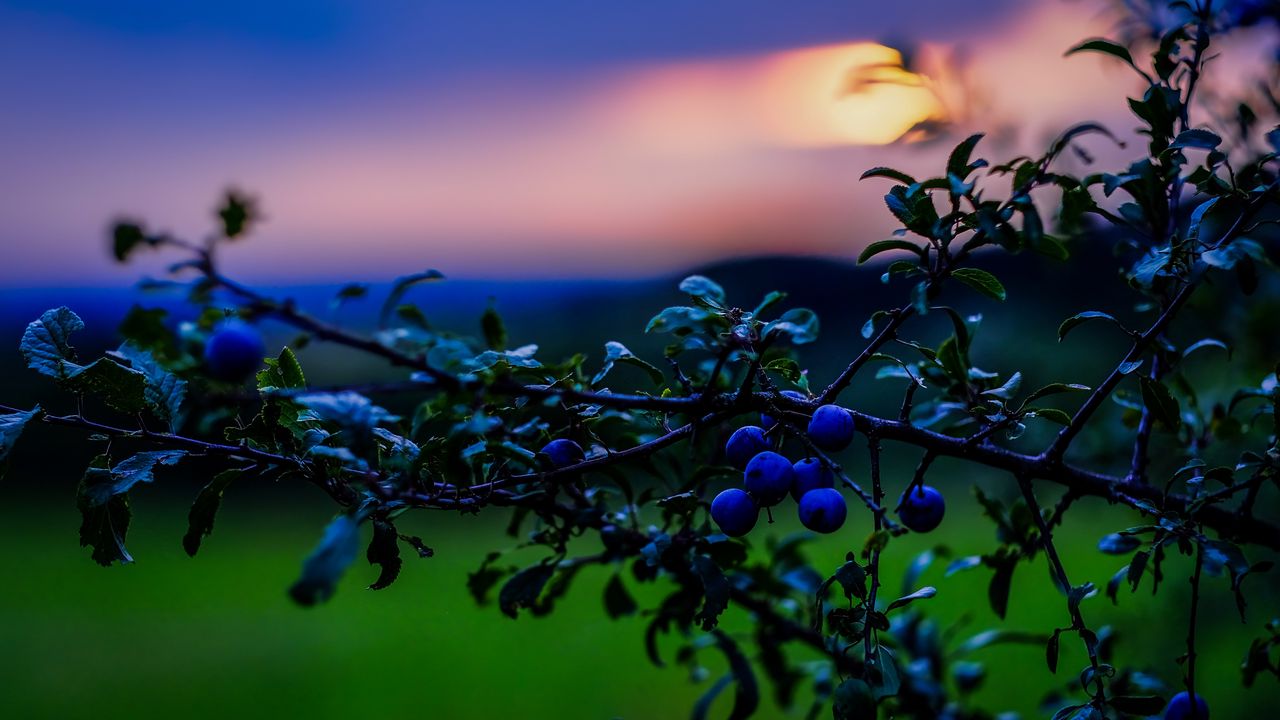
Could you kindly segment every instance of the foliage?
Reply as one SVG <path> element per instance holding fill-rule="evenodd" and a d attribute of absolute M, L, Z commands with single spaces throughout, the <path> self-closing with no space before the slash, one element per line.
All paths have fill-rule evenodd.
<path fill-rule="evenodd" d="M 890 182 L 884 204 L 902 226 L 895 237 L 866 247 L 861 263 L 894 252 L 882 280 L 907 283 L 903 306 L 876 312 L 862 328 L 868 345 L 824 388 L 811 384 L 801 350 L 819 335 L 818 316 L 771 292 L 751 306 L 705 276 L 688 277 L 678 288 L 688 299 L 655 314 L 646 331 L 670 337 L 662 363 L 643 359 L 618 342 L 607 342 L 601 360 L 540 358 L 535 344 L 514 348 L 495 309 L 484 312 L 479 341 L 436 330 L 407 298 L 415 285 L 443 279 L 434 269 L 401 277 L 384 302 L 375 336 L 359 336 L 222 275 L 217 252 L 249 235 L 259 218 L 256 200 L 232 190 L 217 212 L 220 232 L 199 245 L 122 221 L 111 233 L 112 252 L 122 262 L 145 250 L 186 254 L 172 269 L 201 313 L 193 328 L 172 334 L 161 311 L 138 309 L 124 321 L 120 350 L 82 364 L 70 340 L 84 322 L 69 308 L 52 309 L 28 326 L 20 345 L 28 366 L 77 399 L 75 414 L 6 408 L 0 416 L 0 463 L 31 422 L 80 429 L 102 448 L 79 484 L 80 540 L 101 565 L 134 561 L 126 547 L 131 497 L 175 465 L 205 478 L 182 546 L 193 556 L 212 533 L 222 497 L 240 484 L 264 478 L 302 480 L 326 492 L 338 509 L 288 592 L 302 606 L 327 601 L 360 553 L 380 570 L 372 589 L 389 587 L 403 570 L 402 545 L 427 558 L 434 553 L 422 539 L 400 533 L 396 523 L 405 512 L 508 512 L 516 547 L 541 549 L 539 561 L 520 568 L 493 551 L 467 581 L 473 596 L 512 617 L 550 613 L 586 565 L 614 566 L 603 601 L 610 618 L 646 614 L 648 655 L 660 665 L 659 636 L 681 637 L 677 660 L 696 669 L 700 652 L 719 653 L 729 668 L 692 711 L 705 718 L 717 696 L 733 687 L 730 718 L 747 718 L 760 706 L 761 674 L 783 704 L 799 703 L 797 688 L 807 679 L 814 714 L 829 706 L 836 717 L 986 718 L 969 695 L 984 679 L 981 650 L 1001 642 L 1043 645 L 1047 670 L 1056 674 L 1063 642 L 1081 642 L 1089 664 L 1050 701 L 1055 718 L 1127 718 L 1159 713 L 1169 689 L 1138 668 L 1113 665 L 1114 631 L 1087 624 L 1086 603 L 1101 594 L 1093 582 L 1073 583 L 1052 539 L 1078 501 L 1096 497 L 1130 507 L 1141 520 L 1102 538 L 1097 548 L 1124 561 L 1103 591 L 1115 603 L 1124 588 L 1161 587 L 1165 558 L 1175 552 L 1195 558 L 1183 684 L 1195 693 L 1196 615 L 1202 575 L 1224 576 L 1245 619 L 1247 577 L 1272 567 L 1245 554 L 1280 549 L 1280 528 L 1256 512 L 1258 495 L 1280 478 L 1280 386 L 1275 375 L 1243 382 L 1229 402 L 1207 404 L 1183 366 L 1193 351 L 1228 346 L 1214 336 L 1184 340 L 1173 331 L 1179 313 L 1207 283 L 1236 285 L 1232 302 L 1247 305 L 1268 268 L 1273 225 L 1280 211 L 1275 165 L 1280 129 L 1260 133 L 1263 109 L 1241 101 L 1234 128 L 1194 125 L 1192 115 L 1211 41 L 1249 18 L 1204 3 L 1171 2 L 1152 43 L 1090 39 L 1068 52 L 1110 55 L 1135 71 L 1145 86 L 1128 104 L 1146 138 L 1146 152 L 1120 171 L 1073 176 L 1058 166 L 1088 135 L 1115 140 L 1107 129 L 1090 122 L 1068 129 L 1041 155 L 992 164 L 980 156 L 981 134 L 960 141 L 939 176 L 919 180 L 891 168 L 873 168 L 863 176 Z M 997 627 L 959 640 L 929 620 L 927 602 L 948 588 L 918 582 L 946 550 L 906 558 L 896 555 L 893 539 L 909 531 L 887 503 L 879 456 L 886 441 L 916 447 L 924 454 L 904 492 L 922 487 L 936 457 L 954 457 L 1007 472 L 1020 497 L 1012 503 L 976 493 L 999 541 L 988 553 L 951 559 L 944 573 L 990 571 L 990 607 L 1004 618 L 1016 568 L 1043 559 L 1064 599 L 1062 625 L 1028 631 Z M 945 292 L 991 304 L 1010 299 L 1001 278 L 974 264 L 990 252 L 1031 252 L 1036 263 L 1065 258 L 1075 242 L 1111 242 L 1144 329 L 1131 329 L 1116 309 L 1081 308 L 1065 320 L 1052 318 L 1059 342 L 1075 342 L 1081 325 L 1108 325 L 1131 343 L 1106 376 L 1088 386 L 1068 377 L 1027 392 L 1018 368 L 983 369 L 973 362 L 981 318 L 939 303 Z M 767 442 L 816 458 L 871 516 L 875 530 L 835 568 L 813 568 L 804 555 L 808 535 L 774 540 L 762 558 L 719 531 L 709 519 L 710 499 L 730 475 L 720 440 L 755 413 L 768 413 Z M 286 323 L 308 340 L 338 343 L 407 370 L 407 386 L 314 389 L 290 348 L 266 360 L 250 394 L 206 371 L 201 345 L 228 311 L 245 319 Z M 866 365 L 875 362 L 877 378 L 906 388 L 897 417 L 848 411 L 870 457 L 867 479 L 860 485 L 804 430 L 817 408 L 836 403 Z M 1094 416 L 1109 399 L 1126 410 L 1124 474 L 1107 474 L 1118 459 L 1077 457 L 1080 433 L 1115 434 Z M 1244 682 L 1276 672 L 1274 620 L 1246 652 Z M 570 439 L 587 449 L 585 460 L 559 468 L 538 450 L 551 438 Z M 936 345 L 905 335 L 913 317 L 943 316 L 950 333 Z M 412 415 L 398 416 L 373 401 L 377 392 L 407 390 L 422 397 Z M 1015 445 L 1031 423 L 1055 428 L 1050 445 L 1030 454 Z M 879 577 L 885 561 L 909 567 L 898 598 L 888 597 Z M 753 634 L 730 634 L 719 626 L 727 611 L 753 615 Z M 655 607 L 641 608 L 630 588 L 659 583 L 667 593 Z M 789 645 L 807 646 L 822 662 L 797 662 L 782 652 Z M 100 401 L 108 417 L 92 420 L 80 409 L 84 397 Z M 680 442 L 694 446 L 690 463 L 662 451 Z M 370 292 L 354 283 L 340 290 L 335 305 Z M 622 374 L 648 391 L 613 392 Z M 192 395 L 215 399 L 193 408 Z"/>

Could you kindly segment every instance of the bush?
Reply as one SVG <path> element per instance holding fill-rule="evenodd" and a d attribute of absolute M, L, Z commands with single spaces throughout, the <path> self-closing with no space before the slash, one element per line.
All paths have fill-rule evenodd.
<path fill-rule="evenodd" d="M 1278 215 L 1276 163 L 1280 129 L 1260 133 L 1263 107 L 1239 102 L 1233 126 L 1210 129 L 1191 120 L 1211 40 L 1255 16 L 1171 2 L 1175 23 L 1144 44 L 1091 39 L 1070 51 L 1109 54 L 1138 73 L 1145 91 L 1128 101 L 1147 138 L 1146 152 L 1123 170 L 1073 177 L 1055 162 L 1087 136 L 1115 137 L 1094 122 L 1071 127 L 1040 156 L 992 164 L 977 155 L 980 134 L 958 143 L 939 176 L 920 180 L 883 166 L 863 175 L 892 183 L 884 202 L 904 228 L 896 237 L 866 247 L 861 263 L 893 251 L 883 280 L 910 284 L 903 306 L 876 312 L 863 326 L 866 347 L 826 386 L 811 385 L 800 350 L 818 334 L 818 317 L 771 292 L 749 310 L 709 278 L 693 275 L 679 284 L 688 301 L 656 313 L 646 331 L 670 335 L 663 370 L 612 341 L 595 373 L 581 355 L 559 362 L 537 357 L 536 346 L 509 349 L 502 319 L 491 309 L 482 318 L 483 344 L 432 329 L 404 292 L 442 276 L 431 270 L 399 279 L 383 304 L 380 327 L 372 338 L 329 324 L 221 274 L 217 254 L 251 233 L 259 214 L 252 199 L 230 192 L 218 213 L 221 231 L 203 245 L 151 232 L 141 222 L 118 223 L 110 241 L 120 262 L 146 250 L 183 254 L 172 270 L 201 311 L 196 322 L 173 333 L 155 311 L 141 311 L 124 324 L 120 350 L 85 363 L 70 344 L 83 322 L 67 307 L 50 310 L 27 327 L 20 346 L 28 365 L 73 396 L 101 401 L 101 417 L 6 408 L 0 416 L 0 461 L 30 422 L 77 428 L 102 449 L 79 484 L 80 540 L 99 564 L 128 563 L 129 494 L 172 465 L 209 475 L 191 510 L 184 546 L 192 556 L 211 532 L 222 495 L 252 477 L 311 482 L 339 508 L 288 593 L 302 606 L 327 601 L 368 538 L 364 556 L 381 571 L 372 588 L 389 586 L 401 572 L 403 547 L 430 556 L 425 540 L 400 533 L 396 520 L 407 511 L 510 512 L 512 533 L 545 550 L 545 559 L 524 569 L 502 567 L 491 553 L 468 585 L 481 602 L 495 586 L 503 614 L 549 613 L 584 565 L 631 566 L 631 581 L 615 575 L 605 594 L 610 615 L 635 613 L 628 584 L 656 583 L 670 591 L 649 613 L 647 643 L 657 663 L 656 637 L 675 632 L 688 641 L 681 660 L 714 648 L 731 668 L 693 711 L 701 717 L 717 694 L 734 687 L 732 718 L 750 717 L 758 707 L 761 671 L 785 705 L 808 678 L 815 710 L 830 705 L 836 717 L 989 718 L 965 699 L 978 670 L 959 656 L 1003 640 L 1043 643 L 1048 670 L 1056 673 L 1061 642 L 1082 642 L 1089 663 L 1055 700 L 1058 718 L 1146 717 L 1165 709 L 1165 687 L 1141 668 L 1112 665 L 1114 634 L 1088 624 L 1085 601 L 1099 594 L 1093 583 L 1074 584 L 1054 545 L 1054 532 L 1080 500 L 1093 497 L 1126 506 L 1143 520 L 1100 539 L 1099 549 L 1124 563 L 1104 590 L 1114 602 L 1122 588 L 1158 587 L 1169 552 L 1194 557 L 1183 696 L 1169 712 L 1192 718 L 1196 710 L 1196 619 L 1202 575 L 1225 575 L 1243 613 L 1245 577 L 1271 568 L 1244 553 L 1280 549 L 1280 528 L 1259 512 L 1258 498 L 1280 475 L 1280 387 L 1275 376 L 1202 395 L 1182 366 L 1191 353 L 1227 348 L 1216 327 L 1176 332 L 1179 314 L 1207 284 L 1238 286 L 1220 323 L 1254 302 Z M 1008 295 L 1001 279 L 974 264 L 992 252 L 1030 252 L 1028 262 L 1054 262 L 1087 237 L 1112 243 L 1142 327 L 1085 304 L 1057 328 L 1060 342 L 1082 323 L 1107 323 L 1132 341 L 1128 352 L 1091 387 L 1066 379 L 1027 391 L 1015 369 L 984 370 L 971 361 L 979 321 L 939 302 L 960 284 L 997 303 Z M 938 457 L 957 458 L 1006 473 L 1021 499 L 1009 504 L 977 494 L 1000 539 L 987 554 L 953 560 L 948 572 L 988 568 L 990 604 L 1004 617 L 1015 567 L 1043 558 L 1064 598 L 1063 624 L 1043 634 L 983 633 L 958 649 L 932 626 L 924 607 L 939 591 L 916 583 L 937 552 L 911 559 L 895 555 L 893 539 L 913 530 L 946 532 L 941 494 L 923 483 Z M 267 320 L 290 325 L 307 341 L 333 342 L 380 358 L 410 373 L 393 388 L 425 397 L 406 418 L 373 403 L 378 388 L 313 390 L 290 347 L 262 361 L 251 324 Z M 791 496 L 808 526 L 834 532 L 844 523 L 846 497 L 875 527 L 837 568 L 811 568 L 803 558 L 803 536 L 774 546 L 769 557 L 749 557 L 743 544 L 759 513 Z M 888 418 L 836 405 L 858 374 L 875 363 L 877 378 L 904 387 L 900 413 Z M 914 447 L 922 456 L 896 507 L 889 504 L 879 456 L 886 441 Z M 679 443 L 692 444 L 694 461 L 682 465 L 675 493 L 643 480 L 652 458 Z M 1276 630 L 1271 625 L 1245 655 L 1245 682 L 1275 670 Z M 1113 434 L 1129 433 L 1122 457 L 1075 457 L 1081 433 Z M 865 484 L 853 480 L 837 459 L 855 432 L 865 440 L 870 462 Z M 953 331 L 936 347 L 906 337 L 913 318 L 944 316 Z M 605 384 L 620 364 L 639 371 L 654 385 L 650 392 L 614 393 Z M 886 561 L 911 567 L 903 596 L 887 599 L 879 577 Z M 757 633 L 744 639 L 716 627 L 726 611 L 751 614 Z M 1049 445 L 1027 452 L 1018 440 L 1030 423 L 1058 426 Z M 1095 413 L 1110 400 L 1124 408 L 1124 429 L 1099 424 Z M 807 645 L 825 662 L 789 662 L 780 647 Z M 1082 398 L 1072 413 L 1044 402 L 1057 394 Z M 724 435 L 760 414 L 763 426 L 737 431 L 724 449 Z M 256 369 L 255 391 L 246 396 L 236 380 Z M 1148 46 L 1150 63 L 1134 60 L 1133 49 Z M 1100 267 L 1092 281 L 1108 282 L 1113 269 Z M 343 298 L 368 291 L 352 284 Z"/>

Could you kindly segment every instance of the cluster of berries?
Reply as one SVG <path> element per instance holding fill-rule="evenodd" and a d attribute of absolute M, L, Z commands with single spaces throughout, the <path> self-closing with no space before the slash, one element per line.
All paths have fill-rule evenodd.
<path fill-rule="evenodd" d="M 711 517 L 726 535 L 739 538 L 752 530 L 758 521 L 760 509 L 776 506 L 789 495 L 797 501 L 799 519 L 806 528 L 821 533 L 833 533 L 842 527 L 849 511 L 843 496 L 835 486 L 835 476 L 823 459 L 807 457 L 793 463 L 775 450 L 767 434 L 777 425 L 774 419 L 762 414 L 762 424 L 770 430 L 757 426 L 744 426 L 730 436 L 725 448 L 726 457 L 731 464 L 744 471 L 744 488 L 729 488 L 717 495 L 711 503 Z M 853 417 L 847 410 L 835 405 L 823 405 L 816 409 L 809 422 L 806 433 L 813 446 L 827 452 L 840 452 L 852 442 L 855 428 Z M 934 488 L 919 483 L 901 497 L 897 511 L 900 519 L 907 528 L 917 532 L 928 532 L 940 525 L 945 509 L 944 497 Z M 793 397 L 803 399 L 797 392 Z"/>

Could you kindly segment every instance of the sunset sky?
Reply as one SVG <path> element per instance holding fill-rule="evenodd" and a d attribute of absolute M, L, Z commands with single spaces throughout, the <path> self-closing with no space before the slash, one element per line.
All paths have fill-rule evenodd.
<path fill-rule="evenodd" d="M 231 270 L 251 279 L 286 282 L 384 278 L 430 266 L 463 277 L 631 277 L 671 271 L 723 257 L 779 253 L 854 256 L 859 246 L 884 236 L 894 225 L 880 202 L 883 185 L 856 181 L 863 169 L 884 163 L 926 173 L 958 138 L 975 128 L 993 131 L 986 151 L 1001 156 L 1039 149 L 1070 123 L 1098 119 L 1130 132 L 1119 93 L 1132 87 L 1131 76 L 1098 57 L 1061 57 L 1077 39 L 1108 31 L 1109 15 L 1090 0 L 845 2 L 685 1 L 643 2 L 220 2 L 0 0 L 0 251 L 0 286 L 120 285 L 140 270 L 114 267 L 105 254 L 104 228 L 119 214 L 147 218 L 158 228 L 198 238 L 211 227 L 211 207 L 220 189 L 233 184 L 259 196 L 269 219 L 255 238 L 225 256 Z M 955 127 L 935 142 L 892 142 L 916 121 L 946 117 Z M 902 59 L 886 44 L 912 47 L 922 75 L 872 67 Z M 876 74 L 895 82 L 852 93 L 851 86 Z"/>

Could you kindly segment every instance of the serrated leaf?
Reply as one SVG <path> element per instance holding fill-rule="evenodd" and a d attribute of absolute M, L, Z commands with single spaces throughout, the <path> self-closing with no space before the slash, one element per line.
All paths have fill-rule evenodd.
<path fill-rule="evenodd" d="M 398 532 L 390 521 L 377 519 L 372 522 L 373 530 L 372 536 L 366 551 L 366 559 L 370 564 L 380 566 L 379 576 L 368 588 L 374 590 L 381 590 L 391 585 L 399 575 L 403 564 L 400 554 Z"/>
<path fill-rule="evenodd" d="M 188 514 L 188 529 L 182 540 L 183 548 L 188 555 L 194 557 L 198 551 L 203 539 L 212 533 L 215 518 L 227 487 L 244 472 L 240 469 L 229 469 L 216 474 L 211 481 L 202 488 L 192 505 Z"/>
<path fill-rule="evenodd" d="M 812 311 L 805 308 L 794 308 L 784 313 L 780 318 L 767 324 L 762 331 L 762 335 L 777 333 L 796 345 L 810 343 L 817 339 L 819 328 L 818 316 Z"/>
<path fill-rule="evenodd" d="M 619 574 L 614 574 L 605 586 L 603 601 L 606 613 L 610 618 L 615 620 L 622 617 L 633 615 L 638 611 L 638 605 L 626 588 Z"/>
<path fill-rule="evenodd" d="M 179 378 L 159 363 L 151 352 L 137 347 L 127 342 L 116 351 L 129 362 L 131 367 L 143 374 L 145 384 L 143 396 L 148 408 L 159 418 L 169 424 L 170 432 L 176 432 L 182 417 L 182 405 L 186 396 L 187 382 Z"/>
<path fill-rule="evenodd" d="M 1007 296 L 1005 288 L 995 276 L 988 272 L 977 268 L 960 268 L 953 271 L 952 276 L 956 279 L 983 294 L 1000 301 L 1004 301 Z"/>
<path fill-rule="evenodd" d="M 288 590 L 293 600 L 302 606 L 311 606 L 331 598 L 341 577 L 355 560 L 359 551 L 359 520 L 351 515 L 343 514 L 338 516 L 328 524 L 317 546 L 304 561 L 300 577 Z"/>
<path fill-rule="evenodd" d="M 77 507 L 82 517 L 79 533 L 80 547 L 92 547 L 92 560 L 103 566 L 108 566 L 116 562 L 124 564 L 132 563 L 133 559 L 124 545 L 132 515 L 127 495 L 109 495 L 106 503 L 92 503 L 89 496 L 97 494 L 96 486 L 112 483 L 112 475 L 107 466 L 108 460 L 105 456 L 98 456 L 86 471 L 77 489 Z"/>
<path fill-rule="evenodd" d="M 621 343 L 614 341 L 610 341 L 605 344 L 606 354 L 601 368 L 591 380 L 591 385 L 598 385 L 612 369 L 616 363 L 622 363 L 636 367 L 644 371 L 655 385 L 661 385 L 663 381 L 663 375 L 659 369 L 635 355 Z"/>
<path fill-rule="evenodd" d="M 70 336 L 85 327 L 81 318 L 68 308 L 64 306 L 46 311 L 39 319 L 28 324 L 21 339 L 20 348 L 29 368 L 41 374 L 60 380 L 66 378 L 78 365 L 70 362 L 74 356 L 74 350 L 70 344 Z"/>
<path fill-rule="evenodd" d="M 16 443 L 27 423 L 41 414 L 42 410 L 38 406 L 30 411 L 22 411 L 0 415 L 0 478 L 3 474 L 4 462 Z"/>

